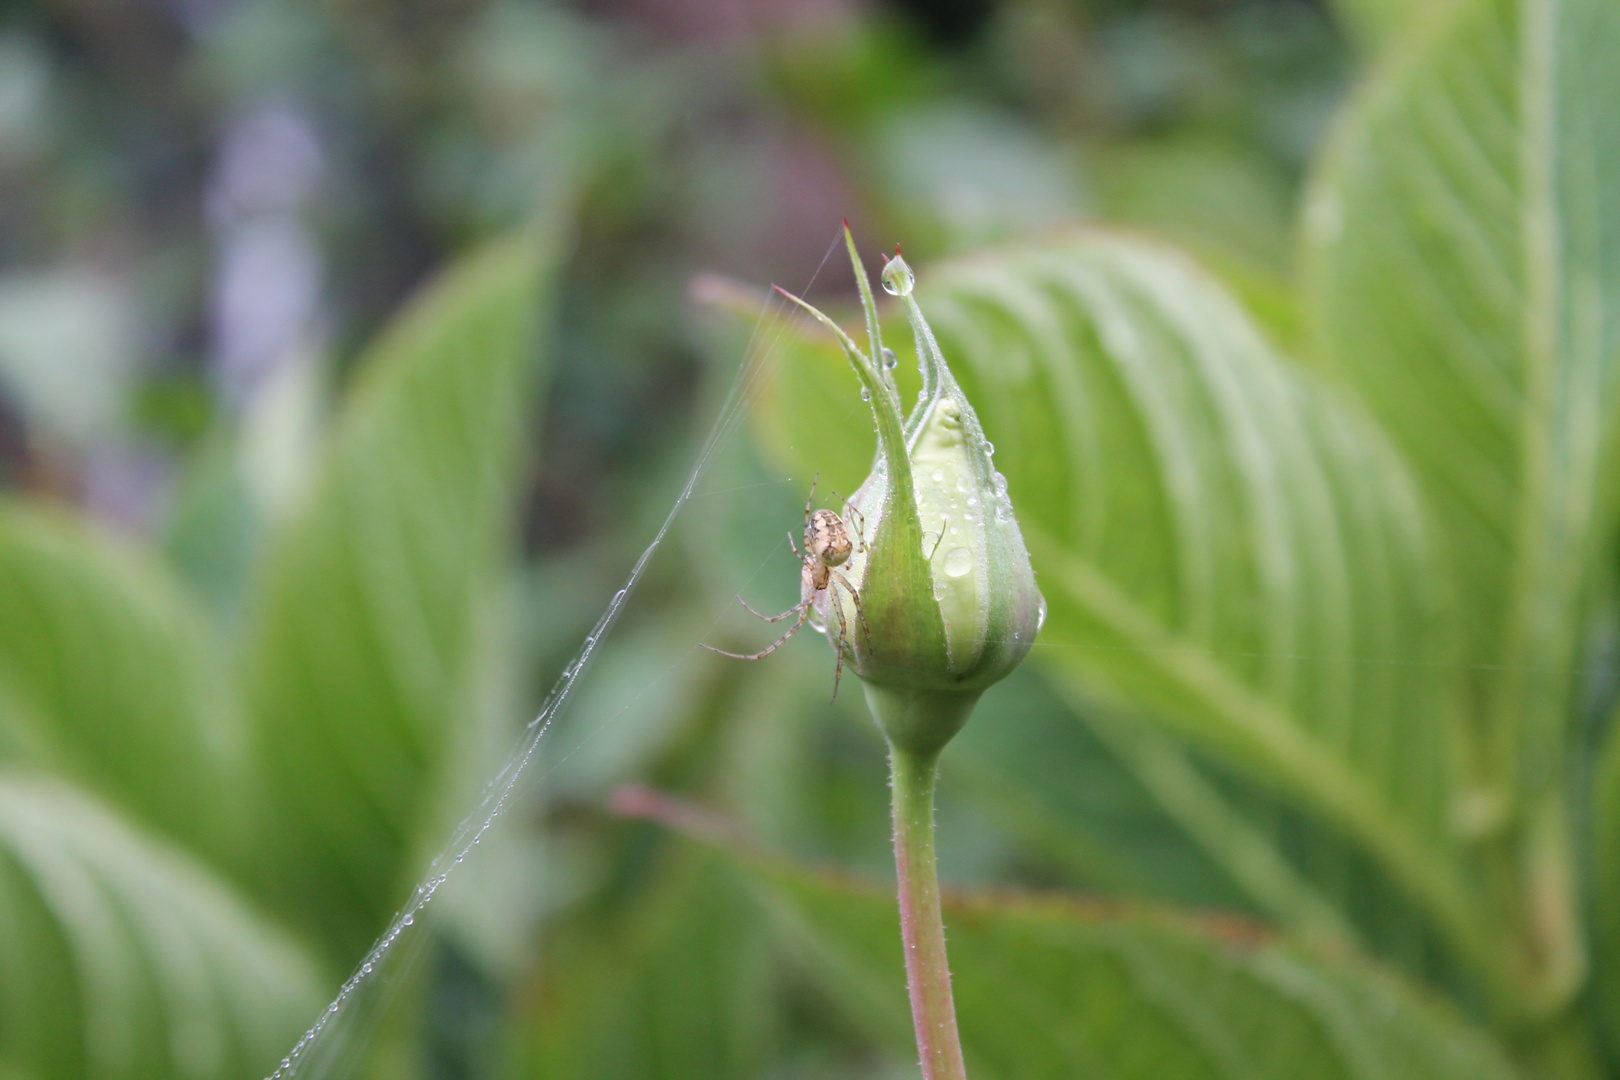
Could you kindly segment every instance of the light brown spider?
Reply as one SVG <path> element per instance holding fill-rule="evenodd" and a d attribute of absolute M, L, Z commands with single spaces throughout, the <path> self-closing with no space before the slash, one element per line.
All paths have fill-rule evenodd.
<path fill-rule="evenodd" d="M 705 648 L 729 657 L 748 660 L 762 659 L 782 645 L 802 627 L 819 600 L 836 614 L 839 627 L 835 651 L 837 655 L 833 696 L 835 700 L 848 641 L 848 626 L 834 590 L 841 587 L 853 601 L 860 626 L 870 648 L 870 635 L 857 589 L 838 568 L 847 562 L 857 546 L 845 521 L 830 509 L 812 510 L 816 480 L 806 504 L 802 554 L 795 545 L 790 531 L 788 538 L 790 547 L 801 562 L 801 602 L 775 617 L 757 611 L 739 597 L 738 601 L 752 614 L 767 622 L 777 622 L 798 615 L 793 625 L 773 643 L 755 654 L 736 654 L 705 644 Z M 861 551 L 865 550 L 861 512 L 844 501 L 856 527 L 855 537 Z"/>

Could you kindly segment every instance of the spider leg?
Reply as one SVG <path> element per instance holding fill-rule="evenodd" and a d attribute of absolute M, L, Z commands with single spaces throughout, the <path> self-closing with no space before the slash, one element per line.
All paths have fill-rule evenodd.
<path fill-rule="evenodd" d="M 861 549 L 865 551 L 864 532 L 865 523 L 863 513 L 847 499 L 841 499 L 843 507 L 849 516 L 857 538 L 860 542 Z M 842 498 L 834 492 L 834 498 Z"/>
<path fill-rule="evenodd" d="M 834 570 L 829 573 L 848 591 L 857 611 L 857 619 L 865 637 L 868 649 L 871 648 L 869 627 L 864 616 L 864 610 L 860 600 L 858 591 L 841 572 Z"/>
<path fill-rule="evenodd" d="M 749 660 L 756 660 L 761 659 L 773 652 L 783 644 L 797 632 L 805 621 L 808 614 L 809 607 L 807 603 L 801 608 L 798 620 L 778 639 L 760 652 L 753 654 L 737 654 L 702 643 L 702 647 L 728 657 Z"/>
<path fill-rule="evenodd" d="M 819 480 L 819 470 L 814 476 L 805 509 L 805 514 L 804 518 L 806 527 L 808 527 L 812 513 L 812 509 L 815 489 Z"/>
<path fill-rule="evenodd" d="M 828 597 L 829 606 L 833 607 L 837 615 L 839 626 L 839 633 L 835 651 L 836 656 L 835 675 L 835 682 L 832 698 L 835 702 L 839 686 L 844 655 L 844 651 L 847 644 L 847 624 L 842 608 L 833 592 L 829 581 Z"/>
<path fill-rule="evenodd" d="M 789 540 L 790 548 L 795 556 L 802 562 L 806 557 L 801 555 L 795 544 L 791 530 L 786 535 Z"/>
<path fill-rule="evenodd" d="M 942 515 L 941 529 L 936 540 L 936 543 L 930 553 L 926 561 L 931 562 L 941 543 L 948 527 L 948 516 Z"/>
<path fill-rule="evenodd" d="M 740 604 L 752 614 L 766 622 L 778 622 L 799 612 L 807 606 L 808 601 L 802 601 L 781 614 L 774 616 L 767 616 L 753 608 L 739 596 L 737 598 Z"/>

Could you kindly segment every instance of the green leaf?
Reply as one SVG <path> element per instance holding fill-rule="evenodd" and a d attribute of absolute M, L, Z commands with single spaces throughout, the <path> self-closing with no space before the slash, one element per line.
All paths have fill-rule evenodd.
<path fill-rule="evenodd" d="M 1608 732 L 1596 757 L 1590 815 L 1591 916 L 1593 943 L 1593 998 L 1600 1030 L 1612 1051 L 1620 1050 L 1620 728 L 1611 714 Z"/>
<path fill-rule="evenodd" d="M 1051 605 L 1041 659 L 1136 713 L 1147 712 L 1221 759 L 1297 801 L 1366 847 L 1478 965 L 1490 965 L 1489 950 L 1456 860 L 1449 787 L 1454 704 L 1435 668 L 1449 660 L 1433 561 L 1416 495 L 1395 456 L 1370 425 L 1308 373 L 1283 363 L 1218 284 L 1172 251 L 1128 239 L 1093 234 L 1071 243 L 944 266 L 921 287 L 948 355 L 957 356 L 969 392 L 994 439 Z"/>
<path fill-rule="evenodd" d="M 608 923 L 584 916 L 549 928 L 543 990 L 524 1034 L 522 1075 L 562 1080 L 726 1080 L 762 1076 L 773 1010 L 769 992 L 770 969 L 764 921 L 733 872 L 710 855 L 686 849 L 638 889 L 633 907 Z"/>
<path fill-rule="evenodd" d="M 1021 849 L 1023 865 L 1037 859 L 1062 887 L 1106 892 L 1111 896 L 1158 900 L 1200 907 L 1243 908 L 1249 897 L 1234 887 L 1222 865 L 1192 840 L 1180 818 L 1171 819 L 1155 797 L 1155 791 L 1114 747 L 1094 708 L 1069 707 L 1031 664 L 987 693 L 944 762 L 939 789 L 945 867 L 952 869 L 950 805 L 960 799 L 975 819 L 993 822 Z M 1134 738 L 1151 737 L 1174 753 L 1171 737 L 1127 721 Z M 1287 915 L 1251 905 L 1247 909 L 1283 921 Z"/>
<path fill-rule="evenodd" d="M 1315 182 L 1306 221 L 1313 330 L 1323 355 L 1356 387 L 1410 460 L 1441 516 L 1467 615 L 1469 660 L 1485 666 L 1470 673 L 1493 726 L 1512 728 L 1489 767 L 1505 771 L 1523 750 L 1525 773 L 1552 773 L 1568 723 L 1580 624 L 1592 571 L 1614 529 L 1612 440 L 1620 327 L 1620 135 L 1620 72 L 1610 59 L 1620 47 L 1620 10 L 1605 2 L 1461 4 L 1363 94 L 1343 124 Z"/>
<path fill-rule="evenodd" d="M 247 781 L 248 732 L 203 618 L 162 567 L 57 511 L 10 501 L 0 505 L 0 758 L 47 769 L 72 780 L 200 850 L 219 855 L 239 845 L 252 798 Z"/>
<path fill-rule="evenodd" d="M 252 705 L 273 769 L 286 846 L 266 861 L 266 883 L 284 901 L 346 951 L 358 950 L 400 898 L 397 890 L 419 828 L 444 828 L 439 782 L 454 774 L 453 754 L 474 719 L 479 637 L 491 615 L 493 589 L 510 546 L 515 492 L 535 382 L 535 325 L 545 273 L 556 256 L 556 238 L 525 232 L 490 244 L 456 264 L 425 289 L 364 356 L 311 497 L 271 542 L 247 662 Z"/>
<path fill-rule="evenodd" d="M 1410 461 L 1443 528 L 1445 565 L 1454 568 L 1474 711 L 1463 758 L 1469 773 L 1463 823 L 1481 837 L 1506 827 L 1539 912 L 1522 930 L 1528 951 L 1545 957 L 1534 992 L 1554 1004 L 1578 984 L 1583 963 L 1576 918 L 1564 770 L 1594 582 L 1615 534 L 1616 389 L 1620 384 L 1620 95 L 1620 8 L 1603 0 L 1497 0 L 1456 5 L 1424 28 L 1363 92 L 1345 117 L 1315 180 L 1305 220 L 1311 331 L 1324 358 L 1356 387 Z"/>
<path fill-rule="evenodd" d="M 1331 6 L 1336 10 L 1338 19 L 1353 41 L 1363 53 L 1374 56 L 1382 49 L 1400 41 L 1398 31 L 1416 21 L 1414 16 L 1419 12 L 1435 9 L 1454 2 L 1454 0 L 1432 0 L 1428 5 L 1411 5 L 1399 0 L 1335 0 Z"/>
<path fill-rule="evenodd" d="M 1012 1080 L 1106 1076 L 1120 1078 L 1376 1078 L 1483 1080 L 1514 1075 L 1494 1046 L 1453 1012 L 1389 972 L 1351 955 L 1325 956 L 1279 940 L 1231 919 L 1194 920 L 1063 898 L 999 895 L 948 896 L 945 911 L 958 1016 L 971 1075 Z M 828 994 L 873 1036 L 902 1051 L 913 1044 L 894 894 L 739 853 L 731 848 Z"/>
<path fill-rule="evenodd" d="M 1456 974 L 1428 921 L 1361 851 L 1284 800 L 1224 770 L 1145 719 L 1098 700 L 1078 678 L 1060 677 L 1050 690 L 1041 687 L 1055 673 L 1047 667 L 1045 681 L 1030 670 L 987 693 L 950 755 L 940 784 L 943 866 L 975 880 L 994 876 L 951 857 L 952 839 L 964 825 L 972 838 L 990 820 L 1007 834 L 994 848 L 1022 880 L 1209 909 L 1245 911 L 1283 928 L 1296 938 L 1338 945 L 1355 942 L 1417 976 L 1454 986 Z M 986 849 L 978 837 L 969 850 Z"/>
<path fill-rule="evenodd" d="M 261 1076 L 267 1073 L 322 1004 L 320 985 L 307 954 L 267 923 L 206 869 L 175 849 L 128 825 L 108 808 L 60 781 L 0 772 L 0 1046 L 25 1075 L 107 1078 Z"/>

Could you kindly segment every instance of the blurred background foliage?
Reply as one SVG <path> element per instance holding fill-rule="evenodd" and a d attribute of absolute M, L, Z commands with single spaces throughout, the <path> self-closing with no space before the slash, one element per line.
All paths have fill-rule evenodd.
<path fill-rule="evenodd" d="M 487 0 L 8 0 L 0 5 L 0 682 L 0 1078 L 258 1076 L 275 1066 L 386 924 L 505 755 L 663 517 L 725 395 L 773 279 L 838 309 L 853 293 L 846 271 L 816 272 L 846 215 L 867 248 L 898 239 L 918 264 L 1108 221 L 1124 247 L 1091 250 L 1087 287 L 1129 293 L 1146 327 L 1195 357 L 1178 298 L 1207 304 L 1212 339 L 1266 377 L 1305 341 L 1294 247 L 1301 186 L 1331 117 L 1401 15 L 1395 2 L 1282 0 L 594 0 L 573 4 Z M 884 748 L 851 684 L 830 703 L 830 657 L 806 635 L 761 664 L 732 663 L 695 646 L 754 640 L 729 598 L 788 605 L 798 578 L 779 536 L 797 525 L 811 474 L 848 493 L 871 462 L 863 408 L 828 344 L 788 329 L 744 431 L 722 443 L 684 516 L 541 749 L 537 782 L 446 889 L 371 1028 L 355 1022 L 335 1076 L 889 1079 L 913 1074 L 893 920 L 866 883 L 890 876 Z M 1364 822 L 1310 804 L 1308 774 L 1256 785 L 1230 714 L 1192 715 L 1177 741 L 1132 713 L 1180 707 L 1116 665 L 1111 697 L 1083 656 L 1044 655 L 991 694 L 944 764 L 941 872 L 954 886 L 1064 891 L 1090 900 L 962 907 L 951 917 L 970 1063 L 984 1076 L 1508 1076 L 1502 1057 L 1458 1018 L 1493 1008 Z M 983 312 L 1046 271 L 1006 254 L 993 277 L 944 270 L 928 308 L 1005 459 L 1036 461 L 1073 418 L 1039 413 L 1062 389 L 998 389 L 993 364 L 1041 349 Z M 1376 506 L 1411 497 L 1378 441 L 1293 367 L 1310 429 L 1267 445 L 1304 473 L 1320 459 L 1359 559 L 1422 561 Z M 1126 535 L 1092 535 L 1041 464 L 1009 469 L 1020 513 L 1054 544 L 1087 545 L 1153 594 L 1160 553 Z M 1399 741 L 1436 690 L 1395 675 L 1369 689 L 1373 749 L 1433 762 L 1445 747 Z M 1377 596 L 1389 631 L 1356 654 L 1428 661 L 1435 599 L 1421 590 Z M 626 783 L 676 795 L 715 812 L 680 836 L 612 809 Z M 1261 581 L 1218 497 L 1244 481 L 1211 469 L 1206 481 L 1223 582 Z M 1419 835 L 1444 831 L 1442 797 L 1417 764 L 1387 784 Z M 1202 645 L 1231 652 L 1275 645 L 1217 624 Z M 1117 522 L 1155 513 L 1124 488 L 1103 496 Z M 1331 672 L 1289 705 L 1307 717 L 1333 694 Z M 1199 273 L 1155 245 L 1136 252 L 1132 235 L 1159 237 L 1198 259 Z M 1222 286 L 1245 306 L 1265 340 L 1247 337 Z M 1164 916 L 1166 902 L 1223 916 Z"/>

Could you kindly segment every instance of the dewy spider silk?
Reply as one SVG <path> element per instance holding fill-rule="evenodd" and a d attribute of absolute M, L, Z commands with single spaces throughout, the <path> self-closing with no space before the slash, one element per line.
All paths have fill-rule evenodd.
<path fill-rule="evenodd" d="M 904 304 L 915 336 L 923 383 L 918 401 L 904 418 L 871 291 L 846 226 L 845 236 L 865 308 L 870 352 L 863 351 L 836 323 L 811 306 L 790 296 L 836 335 L 854 370 L 877 423 L 878 445 L 871 474 L 848 502 L 864 518 L 863 542 L 843 569 L 859 595 L 861 612 L 846 590 L 831 590 L 818 597 L 824 625 L 864 623 L 867 633 L 843 635 L 834 645 L 863 681 L 875 716 L 890 740 L 919 753 L 936 753 L 959 729 L 984 689 L 1009 674 L 1029 651 L 1045 611 L 1003 477 L 993 468 L 992 449 L 968 400 L 952 374 L 913 295 L 913 273 L 897 251 L 882 273 L 882 286 Z"/>

